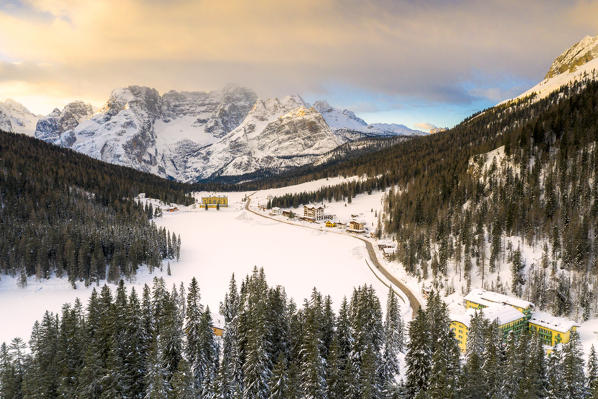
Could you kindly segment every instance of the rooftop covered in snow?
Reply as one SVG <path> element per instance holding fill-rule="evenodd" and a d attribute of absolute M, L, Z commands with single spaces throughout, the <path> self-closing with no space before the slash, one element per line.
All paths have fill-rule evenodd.
<path fill-rule="evenodd" d="M 553 316 L 547 312 L 534 312 L 531 319 L 530 318 L 530 323 L 546 328 L 560 332 L 565 333 L 569 331 L 574 327 L 579 327 L 579 324 L 571 320 L 564 318 Z"/>
<path fill-rule="evenodd" d="M 480 304 L 484 306 L 489 307 L 494 306 L 498 304 L 507 305 L 520 308 L 533 308 L 534 304 L 528 301 L 498 293 L 484 290 L 482 289 L 473 289 L 468 295 L 463 298 L 468 301 Z"/>
<path fill-rule="evenodd" d="M 516 321 L 526 316 L 513 307 L 508 305 L 500 305 L 494 304 L 491 306 L 480 311 L 484 318 L 492 322 L 496 320 L 499 326 L 505 325 L 505 324 Z M 464 313 L 459 313 L 451 314 L 451 321 L 459 322 L 465 325 L 469 328 L 471 319 L 477 310 L 470 308 Z"/>

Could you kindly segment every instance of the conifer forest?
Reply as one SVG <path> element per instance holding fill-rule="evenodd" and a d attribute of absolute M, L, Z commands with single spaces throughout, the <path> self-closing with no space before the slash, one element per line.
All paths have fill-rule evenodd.
<path fill-rule="evenodd" d="M 589 78 L 564 87 L 542 100 L 534 101 L 534 96 L 500 105 L 473 115 L 446 133 L 416 138 L 389 149 L 346 163 L 332 166 L 313 173 L 310 178 L 340 175 L 349 176 L 365 174 L 369 179 L 328 186 L 316 191 L 291 194 L 272 198 L 268 207 L 294 207 L 313 201 L 351 201 L 357 194 L 389 189 L 385 198 L 385 213 L 379 220 L 377 235 L 390 234 L 400 246 L 396 258 L 410 274 L 423 278 L 434 277 L 436 288 L 448 294 L 455 291 L 446 278 L 457 274 L 469 281 L 473 272 L 483 277 L 497 272 L 499 267 L 511 269 L 513 278 L 507 281 L 492 281 L 494 290 L 523 297 L 556 314 L 586 320 L 598 313 L 598 239 L 598 189 L 595 183 L 598 172 L 598 82 Z M 513 236 L 543 252 L 540 264 L 526 265 L 519 247 L 512 242 Z M 527 265 L 529 272 L 524 275 L 523 270 Z"/>
<path fill-rule="evenodd" d="M 390 289 L 383 312 L 380 300 L 368 286 L 357 287 L 350 298 L 345 298 L 339 306 L 332 304 L 331 299 L 316 290 L 300 305 L 288 299 L 283 286 L 269 287 L 263 270 L 254 269 L 253 273 L 237 283 L 233 276 L 218 310 L 203 306 L 198 282 L 194 277 L 189 285 L 169 288 L 158 278 L 139 293 L 120 282 L 115 292 L 106 286 L 93 291 L 86 305 L 79 301 L 64 305 L 60 314 L 47 313 L 34 326 L 29 343 L 19 338 L 0 346 L 0 398 L 245 398 L 266 399 L 333 398 L 436 398 L 549 398 L 570 399 L 598 397 L 598 360 L 594 351 L 584 360 L 577 336 L 547 357 L 540 340 L 528 332 L 504 336 L 495 323 L 490 323 L 479 314 L 474 317 L 464 361 L 460 361 L 460 353 L 449 326 L 448 310 L 438 294 L 431 293 L 426 305 L 407 326 L 402 319 L 398 296 Z M 218 311 L 224 320 L 224 325 L 215 326 L 213 317 Z M 222 337 L 214 335 L 214 327 L 225 328 Z M 399 365 L 404 360 L 403 375 Z"/>

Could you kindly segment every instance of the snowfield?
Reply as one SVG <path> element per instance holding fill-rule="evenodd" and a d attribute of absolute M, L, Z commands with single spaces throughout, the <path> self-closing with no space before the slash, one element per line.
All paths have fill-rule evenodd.
<path fill-rule="evenodd" d="M 365 259 L 369 261 L 364 243 L 352 237 L 301 228 L 265 219 L 246 211 L 241 200 L 246 193 L 230 193 L 229 199 L 230 208 L 204 210 L 200 207 L 179 207 L 179 211 L 171 213 L 165 211 L 163 217 L 156 219 L 156 223 L 182 236 L 181 262 L 170 261 L 172 276 L 167 276 L 165 267 L 151 275 L 145 270 L 140 270 L 135 280 L 127 285 L 139 289 L 146 283 L 150 283 L 155 275 L 163 275 L 168 286 L 184 282 L 186 286 L 192 277 L 197 277 L 201 288 L 202 302 L 215 312 L 227 289 L 231 275 L 235 274 L 237 281 L 250 273 L 255 266 L 264 268 L 270 285 L 284 285 L 289 296 L 300 306 L 310 294 L 313 287 L 317 287 L 320 292 L 331 295 L 337 309 L 344 296 L 351 296 L 354 287 L 365 284 L 371 284 L 379 296 L 384 308 L 388 289 L 369 268 Z M 0 342 L 8 341 L 17 336 L 28 340 L 34 321 L 40 319 L 46 310 L 58 312 L 64 302 L 73 302 L 78 296 L 85 305 L 92 288 L 80 284 L 74 291 L 66 279 L 53 278 L 39 283 L 32 277 L 25 289 L 18 288 L 15 278 L 3 276 L 0 282 L 0 320 L 6 321 L 0 328 Z M 410 308 L 407 302 L 400 302 L 406 320 L 410 320 Z"/>

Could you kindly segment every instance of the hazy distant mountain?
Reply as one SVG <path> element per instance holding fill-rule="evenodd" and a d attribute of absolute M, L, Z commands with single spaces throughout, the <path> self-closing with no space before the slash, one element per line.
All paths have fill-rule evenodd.
<path fill-rule="evenodd" d="M 420 135 L 425 133 L 420 131 L 411 129 L 402 124 L 390 124 L 382 123 L 368 124 L 362 119 L 356 116 L 352 111 L 345 109 L 338 109 L 331 106 L 325 101 L 315 101 L 314 108 L 321 113 L 326 122 L 337 136 L 344 141 L 354 140 L 360 138 L 376 136 L 395 136 L 399 135 L 403 136 Z"/>

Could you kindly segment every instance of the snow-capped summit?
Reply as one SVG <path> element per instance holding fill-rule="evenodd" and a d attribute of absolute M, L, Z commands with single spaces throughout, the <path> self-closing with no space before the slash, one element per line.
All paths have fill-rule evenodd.
<path fill-rule="evenodd" d="M 29 135 L 33 135 L 35 131 L 37 121 L 40 117 L 34 114 L 21 104 L 11 99 L 8 99 L 3 102 L 0 102 L 0 130 L 15 133 L 21 133 Z"/>
<path fill-rule="evenodd" d="M 68 104 L 64 107 L 62 111 L 57 108 L 52 111 L 47 117 L 43 117 L 38 120 L 35 130 L 35 137 L 48 142 L 53 142 L 57 140 L 63 132 L 77 127 L 81 122 L 90 118 L 93 114 L 93 109 L 91 105 L 80 101 L 76 101 Z"/>
<path fill-rule="evenodd" d="M 535 95 L 534 100 L 539 100 L 546 97 L 551 93 L 568 84 L 588 78 L 591 79 L 598 79 L 598 36 L 586 36 L 580 41 L 576 43 L 556 58 L 549 69 L 544 79 L 536 85 L 515 98 L 520 99 L 531 95 Z M 504 103 L 512 100 L 507 100 Z"/>
<path fill-rule="evenodd" d="M 346 109 L 340 110 L 331 106 L 325 101 L 315 101 L 314 108 L 320 112 L 330 127 L 339 138 L 344 142 L 364 137 L 379 136 L 408 135 L 420 135 L 425 133 L 415 130 L 413 130 L 404 125 L 383 123 L 369 124 L 362 119 L 356 116 L 354 112 Z"/>
<path fill-rule="evenodd" d="M 182 181 L 279 172 L 291 168 L 315 163 L 347 141 L 375 136 L 402 135 L 415 132 L 401 125 L 379 124 L 370 126 L 349 110 L 338 111 L 322 101 L 312 107 L 296 94 L 280 98 L 260 98 L 250 89 L 229 85 L 222 89 L 209 92 L 169 91 L 162 95 L 152 87 L 132 86 L 113 90 L 104 106 L 94 113 L 91 106 L 82 102 L 70 103 L 62 111 L 57 109 L 37 123 L 36 137 L 48 142 L 69 148 L 107 162 L 132 167 L 139 170 Z M 352 149 L 348 148 L 334 152 L 334 156 L 341 156 Z"/>
<path fill-rule="evenodd" d="M 304 165 L 313 161 L 314 157 L 332 150 L 341 143 L 332 132 L 318 111 L 307 106 L 300 96 L 292 95 L 281 99 L 275 98 L 259 99 L 241 124 L 221 140 L 207 148 L 204 156 L 193 159 L 188 165 L 192 173 L 201 177 L 232 176 L 261 172 L 273 172 Z"/>
<path fill-rule="evenodd" d="M 332 107 L 325 101 L 316 101 L 314 104 L 314 108 L 319 112 L 320 112 L 332 130 L 345 129 L 359 131 L 364 131 L 368 125 L 364 120 L 356 116 L 354 112 L 346 109 L 341 110 Z"/>
<path fill-rule="evenodd" d="M 598 57 L 598 35 L 596 36 L 586 36 L 581 40 L 572 46 L 555 59 L 544 79 L 548 79 L 565 72 L 574 72 L 576 68 Z"/>

